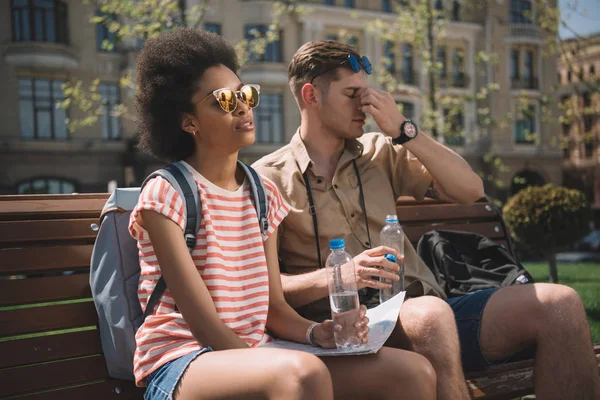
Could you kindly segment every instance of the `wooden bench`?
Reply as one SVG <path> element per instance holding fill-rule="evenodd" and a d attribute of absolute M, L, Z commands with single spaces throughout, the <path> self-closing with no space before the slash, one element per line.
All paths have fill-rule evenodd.
<path fill-rule="evenodd" d="M 0 196 L 0 383 L 0 399 L 19 398 L 30 400 L 111 399 L 142 399 L 143 390 L 135 387 L 133 383 L 111 379 L 108 375 L 101 349 L 95 309 L 90 297 L 89 278 L 89 263 L 96 234 L 90 227 L 98 222 L 100 211 L 107 198 L 107 194 Z M 402 199 L 398 204 L 398 214 L 409 238 L 415 242 L 426 231 L 437 228 L 468 230 L 483 234 L 509 246 L 510 242 L 494 208 L 484 202 L 468 207 L 429 202 L 419 203 Z M 469 376 L 468 383 L 475 398 L 507 399 L 532 392 L 532 361 L 525 361 L 489 369 Z M 600 346 L 596 346 L 596 353 L 600 355 Z"/>

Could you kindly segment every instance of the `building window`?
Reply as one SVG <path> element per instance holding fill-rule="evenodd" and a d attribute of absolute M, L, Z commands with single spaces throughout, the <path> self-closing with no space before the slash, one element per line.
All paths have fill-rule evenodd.
<path fill-rule="evenodd" d="M 39 178 L 20 183 L 17 187 L 17 194 L 70 194 L 76 192 L 76 185 L 71 181 L 58 178 Z"/>
<path fill-rule="evenodd" d="M 440 11 L 444 10 L 443 9 L 443 1 L 441 0 L 435 0 L 434 5 L 435 10 Z"/>
<path fill-rule="evenodd" d="M 344 4 L 346 8 L 354 8 L 356 7 L 355 0 L 344 0 Z"/>
<path fill-rule="evenodd" d="M 101 83 L 98 88 L 99 93 L 103 100 L 103 110 L 100 118 L 102 134 L 103 139 L 111 140 L 120 139 L 121 137 L 121 120 L 118 114 L 118 109 L 120 105 L 120 87 L 118 84 L 106 83 Z"/>
<path fill-rule="evenodd" d="M 68 19 L 67 6 L 65 2 L 61 0 L 11 0 L 13 41 L 31 41 L 50 42 L 68 44 Z"/>
<path fill-rule="evenodd" d="M 452 113 L 449 109 L 444 109 L 443 112 L 445 124 L 445 130 L 444 137 L 445 141 L 448 145 L 457 146 L 462 146 L 465 144 L 464 123 L 464 113 L 460 110 L 453 110 Z"/>
<path fill-rule="evenodd" d="M 414 84 L 415 77 L 413 71 L 413 49 L 411 44 L 405 43 L 403 46 L 403 77 L 404 83 L 409 84 Z"/>
<path fill-rule="evenodd" d="M 325 40 L 331 40 L 336 41 L 338 40 L 338 36 L 334 34 L 327 34 L 325 38 Z"/>
<path fill-rule="evenodd" d="M 354 36 L 350 36 L 347 40 L 347 44 L 351 46 L 358 52 L 360 52 L 358 38 Z"/>
<path fill-rule="evenodd" d="M 281 36 L 281 32 L 279 32 L 280 38 L 267 44 L 264 52 L 262 55 L 256 54 L 250 54 L 250 60 L 256 62 L 282 62 Z M 266 38 L 268 27 L 267 25 L 248 25 L 245 29 L 245 38 L 250 42 L 257 39 L 257 34 L 259 38 Z"/>
<path fill-rule="evenodd" d="M 536 87 L 534 73 L 533 51 L 525 51 L 525 59 L 524 80 L 525 88 L 530 89 L 535 89 Z"/>
<path fill-rule="evenodd" d="M 396 102 L 397 105 L 401 105 L 402 107 L 401 113 L 405 118 L 413 120 L 416 118 L 415 111 L 415 105 L 412 103 L 399 101 L 401 102 Z"/>
<path fill-rule="evenodd" d="M 387 72 L 391 74 L 394 74 L 396 70 L 395 61 L 394 44 L 395 43 L 390 41 L 386 41 L 384 45 L 384 55 L 385 59 L 384 64 Z"/>
<path fill-rule="evenodd" d="M 512 49 L 511 51 L 510 68 L 510 77 L 512 82 L 515 82 L 519 80 L 520 75 L 519 68 L 520 70 L 519 63 L 519 50 L 517 49 Z"/>
<path fill-rule="evenodd" d="M 452 8 L 451 17 L 452 21 L 460 21 L 460 5 L 459 1 L 456 1 L 456 0 L 452 2 Z"/>
<path fill-rule="evenodd" d="M 335 0 L 324 0 L 323 4 L 324 3 L 326 5 L 334 6 L 335 4 Z"/>
<path fill-rule="evenodd" d="M 437 61 L 440 65 L 440 69 L 439 74 L 441 78 L 446 78 L 447 76 L 447 60 L 446 62 L 447 55 L 446 51 L 446 46 L 438 46 L 437 49 Z"/>
<path fill-rule="evenodd" d="M 568 71 L 567 74 L 567 82 L 569 82 L 569 84 L 572 80 L 572 75 L 571 71 Z"/>
<path fill-rule="evenodd" d="M 283 115 L 283 94 L 261 93 L 261 97 L 259 106 L 253 110 L 256 127 L 256 143 L 279 144 L 284 142 Z"/>
<path fill-rule="evenodd" d="M 594 65 L 590 65 L 589 68 L 589 77 L 592 78 L 595 74 L 595 67 Z"/>
<path fill-rule="evenodd" d="M 514 126 L 514 135 L 515 143 L 520 144 L 535 144 L 535 134 L 536 112 L 536 107 L 533 105 L 528 105 L 521 111 L 522 115 L 521 115 L 520 119 L 516 120 Z"/>
<path fill-rule="evenodd" d="M 63 81 L 33 79 L 19 79 L 20 122 L 21 136 L 25 139 L 60 139 L 69 139 L 66 121 L 67 114 L 64 109 L 56 107 L 56 103 L 64 99 L 62 88 Z"/>
<path fill-rule="evenodd" d="M 387 12 L 388 13 L 392 12 L 392 9 L 391 0 L 382 0 L 382 5 L 381 7 L 383 12 Z"/>
<path fill-rule="evenodd" d="M 117 16 L 114 14 L 105 14 L 98 12 L 95 14 L 100 17 L 106 17 L 105 22 L 96 24 L 96 42 L 98 51 L 115 52 L 116 36 L 115 32 L 110 31 L 107 25 L 111 22 L 117 20 Z"/>
<path fill-rule="evenodd" d="M 215 33 L 219 35 L 221 35 L 221 25 L 217 23 L 205 23 L 204 26 L 204 30 Z"/>
<path fill-rule="evenodd" d="M 532 5 L 530 0 L 510 0 L 510 23 L 517 24 L 531 24 L 532 22 L 531 18 L 532 14 Z"/>
<path fill-rule="evenodd" d="M 454 49 L 453 58 L 453 85 L 457 87 L 463 87 L 465 84 L 465 79 L 463 67 L 464 59 L 463 51 L 460 49 Z"/>

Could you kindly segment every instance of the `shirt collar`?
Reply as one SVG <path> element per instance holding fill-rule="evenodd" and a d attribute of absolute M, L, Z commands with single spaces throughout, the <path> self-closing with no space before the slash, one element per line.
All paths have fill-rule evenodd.
<path fill-rule="evenodd" d="M 305 145 L 300 135 L 299 127 L 291 139 L 290 144 L 294 156 L 302 173 L 306 172 L 309 166 L 314 165 L 308 153 Z M 345 149 L 348 150 L 349 156 L 349 160 L 356 159 L 362 154 L 363 149 L 363 145 L 358 139 L 346 139 L 345 145 Z M 342 156 L 344 159 L 346 152 Z"/>

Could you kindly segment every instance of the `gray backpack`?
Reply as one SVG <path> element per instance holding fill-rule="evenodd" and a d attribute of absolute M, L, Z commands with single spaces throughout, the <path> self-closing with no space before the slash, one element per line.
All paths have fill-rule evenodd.
<path fill-rule="evenodd" d="M 195 181 L 188 169 L 181 162 L 175 162 L 160 170 L 153 172 L 144 182 L 140 188 L 129 188 L 117 189 L 113 192 L 102 210 L 99 230 L 92 253 L 90 272 L 90 287 L 99 319 L 99 328 L 102 347 L 110 377 L 120 379 L 133 380 L 133 358 L 136 347 L 135 334 L 147 315 L 152 314 L 155 306 L 166 289 L 166 283 L 161 276 L 149 299 L 146 313 L 142 312 L 137 293 L 140 271 L 137 243 L 130 235 L 128 229 L 130 214 L 137 203 L 140 192 L 149 179 L 159 176 L 167 180 L 184 200 L 186 221 L 184 236 L 190 253 L 195 246 L 197 233 L 201 216 L 201 204 Z M 261 179 L 254 169 L 238 160 L 238 164 L 244 169 L 251 188 L 253 201 L 257 212 L 261 233 L 266 234 L 269 226 L 267 218 L 268 206 L 265 190 Z"/>

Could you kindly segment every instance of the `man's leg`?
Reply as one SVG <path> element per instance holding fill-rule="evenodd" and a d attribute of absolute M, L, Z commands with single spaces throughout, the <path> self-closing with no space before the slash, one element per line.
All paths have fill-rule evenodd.
<path fill-rule="evenodd" d="M 550 399 L 600 399 L 600 377 L 592 346 L 590 332 L 583 306 L 576 292 L 570 288 L 562 285 L 540 284 L 512 286 L 500 289 L 491 296 L 484 310 L 480 337 L 483 354 L 490 361 L 500 361 L 532 345 L 537 347 L 535 366 L 535 385 L 537 398 Z"/>
<path fill-rule="evenodd" d="M 429 360 L 436 372 L 438 381 L 437 390 L 437 398 L 441 400 L 446 399 L 458 400 L 470 398 L 461 364 L 460 347 L 455 320 L 452 310 L 446 302 L 433 296 L 425 296 L 407 300 L 402 306 L 397 325 L 386 345 L 393 347 L 414 351 L 422 355 Z"/>

